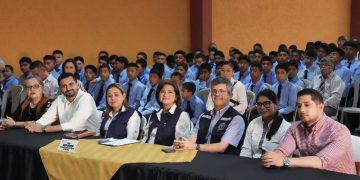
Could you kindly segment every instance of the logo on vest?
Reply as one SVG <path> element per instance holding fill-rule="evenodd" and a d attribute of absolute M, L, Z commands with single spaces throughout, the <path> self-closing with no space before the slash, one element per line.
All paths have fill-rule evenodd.
<path fill-rule="evenodd" d="M 203 115 L 202 117 L 207 119 L 211 119 L 211 116 L 209 115 Z"/>
<path fill-rule="evenodd" d="M 223 117 L 219 120 L 223 121 L 227 121 L 231 120 L 230 116 L 229 118 Z"/>
<path fill-rule="evenodd" d="M 222 122 L 224 123 L 220 123 L 217 129 L 217 131 L 223 131 L 226 125 L 226 123 Z"/>

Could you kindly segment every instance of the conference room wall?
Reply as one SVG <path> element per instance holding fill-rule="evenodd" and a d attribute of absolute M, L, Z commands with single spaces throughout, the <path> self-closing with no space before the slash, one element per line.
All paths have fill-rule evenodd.
<path fill-rule="evenodd" d="M 151 57 L 148 59 L 152 60 L 152 51 L 159 50 L 172 54 L 175 50 L 182 49 L 186 51 L 190 50 L 190 37 L 189 0 L 139 0 L 135 1 L 129 0 L 106 0 L 102 1 L 88 0 L 63 0 L 59 1 L 33 0 L 29 1 L 23 0 L 2 0 L 0 3 L 0 23 L 1 27 L 0 32 L 0 56 L 9 64 L 14 66 L 16 70 L 16 75 L 20 75 L 18 61 L 21 56 L 29 56 L 33 59 L 37 59 L 41 60 L 45 54 L 51 54 L 54 49 L 62 49 L 66 59 L 78 55 L 82 55 L 85 59 L 87 63 L 97 64 L 97 53 L 101 50 L 106 50 L 110 52 L 127 56 L 130 61 L 134 61 L 137 51 L 144 51 Z"/>
<path fill-rule="evenodd" d="M 239 48 L 246 54 L 251 49 L 254 43 L 262 43 L 265 51 L 277 50 L 279 43 L 294 44 L 301 48 L 305 48 L 306 42 L 320 40 L 328 43 L 332 42 L 336 43 L 338 36 L 343 35 L 348 38 L 350 34 L 350 0 L 317 0 L 315 1 L 309 0 L 219 0 L 213 0 L 212 9 L 213 14 L 212 17 L 212 40 L 217 43 L 218 48 L 222 49 L 228 58 L 228 49 L 233 46 Z"/>

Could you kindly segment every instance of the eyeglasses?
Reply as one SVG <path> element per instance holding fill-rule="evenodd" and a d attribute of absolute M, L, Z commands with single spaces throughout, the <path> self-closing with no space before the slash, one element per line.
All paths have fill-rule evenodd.
<path fill-rule="evenodd" d="M 257 108 L 261 108 L 261 106 L 264 106 L 266 108 L 270 108 L 271 102 L 272 101 L 265 101 L 263 102 L 258 102 L 255 104 Z"/>
<path fill-rule="evenodd" d="M 211 93 L 213 95 L 219 94 L 222 95 L 226 93 L 227 93 L 227 91 L 222 89 L 218 90 L 212 90 Z"/>
<path fill-rule="evenodd" d="M 28 90 L 32 90 L 32 89 L 36 90 L 40 88 L 42 86 L 38 84 L 36 85 L 30 86 L 26 86 L 27 91 Z"/>

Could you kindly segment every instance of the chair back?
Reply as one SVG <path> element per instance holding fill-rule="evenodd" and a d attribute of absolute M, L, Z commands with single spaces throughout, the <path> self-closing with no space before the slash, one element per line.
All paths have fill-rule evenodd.
<path fill-rule="evenodd" d="M 23 87 L 20 85 L 15 85 L 11 87 L 4 92 L 2 99 L 1 113 L 1 117 L 3 118 L 5 114 L 7 103 L 8 105 L 8 100 L 10 97 L 11 101 L 11 108 L 10 113 L 13 113 L 19 105 L 21 101 L 21 94 L 23 90 Z"/>
<path fill-rule="evenodd" d="M 255 97 L 255 93 L 249 90 L 246 91 L 247 100 L 248 104 L 252 103 L 254 101 Z"/>
<path fill-rule="evenodd" d="M 205 105 L 206 103 L 210 92 L 210 88 L 207 88 L 203 89 L 197 92 L 196 95 L 202 99 Z"/>
<path fill-rule="evenodd" d="M 357 175 L 360 175 L 360 150 L 359 152 L 360 148 L 360 137 L 352 135 L 351 136 L 351 140 L 353 153 L 356 167 Z"/>
<path fill-rule="evenodd" d="M 358 79 L 357 80 L 354 85 L 354 95 L 352 107 L 357 107 L 358 102 L 359 98 L 359 94 L 360 82 L 360 78 Z"/>

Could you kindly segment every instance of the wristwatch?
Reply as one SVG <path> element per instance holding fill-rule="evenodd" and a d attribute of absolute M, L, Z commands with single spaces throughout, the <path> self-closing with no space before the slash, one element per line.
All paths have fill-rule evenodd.
<path fill-rule="evenodd" d="M 289 158 L 285 156 L 283 160 L 284 167 L 289 167 L 290 166 L 290 162 Z"/>
<path fill-rule="evenodd" d="M 46 128 L 45 126 L 42 130 L 42 133 L 46 133 Z"/>
<path fill-rule="evenodd" d="M 200 151 L 200 144 L 197 144 L 196 146 L 196 150 Z"/>

